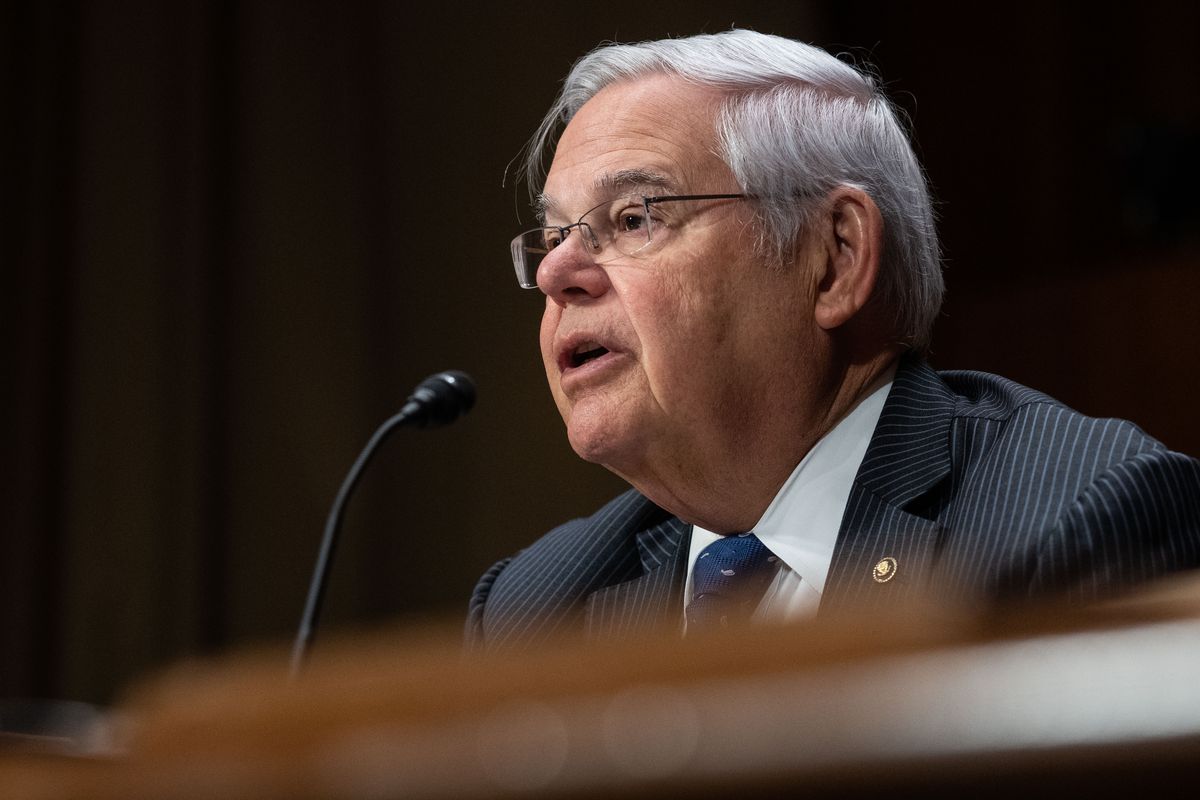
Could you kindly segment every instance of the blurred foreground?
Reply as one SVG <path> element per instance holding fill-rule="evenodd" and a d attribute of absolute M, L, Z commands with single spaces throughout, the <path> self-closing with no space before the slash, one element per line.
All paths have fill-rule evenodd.
<path fill-rule="evenodd" d="M 0 785 L 10 798 L 639 797 L 643 796 L 766 797 L 802 789 L 808 797 L 917 793 L 922 796 L 1078 796 L 1147 791 L 1156 796 L 1183 795 L 1200 773 L 1200 581 L 1194 574 L 1106 607 L 1080 611 L 1051 610 L 1000 617 L 946 617 L 918 625 L 902 617 L 817 622 L 685 641 L 646 641 L 617 647 L 573 642 L 527 656 L 464 660 L 457 630 L 437 629 L 372 635 L 319 644 L 302 679 L 289 681 L 286 649 L 260 651 L 213 663 L 184 664 L 137 688 L 100 725 L 67 738 L 11 737 L 0 740 Z"/>

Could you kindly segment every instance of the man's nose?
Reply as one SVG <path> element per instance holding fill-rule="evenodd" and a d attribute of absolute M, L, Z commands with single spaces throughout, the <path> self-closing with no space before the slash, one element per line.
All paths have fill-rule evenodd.
<path fill-rule="evenodd" d="M 565 238 L 561 244 L 545 256 L 538 267 L 536 281 L 539 289 L 558 305 L 565 306 L 570 303 L 578 303 L 599 297 L 611 287 L 607 273 L 595 260 L 595 255 L 586 244 L 586 231 L 574 230 Z"/>

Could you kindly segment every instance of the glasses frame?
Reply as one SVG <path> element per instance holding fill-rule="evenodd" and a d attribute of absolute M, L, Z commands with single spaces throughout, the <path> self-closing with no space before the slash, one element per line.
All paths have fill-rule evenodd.
<path fill-rule="evenodd" d="M 586 232 L 587 240 L 584 245 L 595 251 L 599 246 L 598 239 L 591 227 L 584 219 L 595 210 L 614 201 L 610 200 L 601 203 L 584 212 L 576 222 L 563 226 L 545 225 L 523 231 L 512 240 L 510 247 L 518 283 L 524 289 L 538 289 L 535 269 L 532 281 L 527 281 L 524 276 L 528 271 L 524 266 L 525 254 L 528 250 L 522 240 L 531 234 L 555 230 L 561 238 L 559 246 L 564 243 L 572 230 L 577 229 Z M 744 193 L 721 193 L 719 194 L 699 194 L 648 196 L 641 196 L 647 223 L 647 246 L 653 239 L 653 226 L 650 220 L 650 205 L 675 201 L 717 200 L 747 199 L 752 196 Z"/>

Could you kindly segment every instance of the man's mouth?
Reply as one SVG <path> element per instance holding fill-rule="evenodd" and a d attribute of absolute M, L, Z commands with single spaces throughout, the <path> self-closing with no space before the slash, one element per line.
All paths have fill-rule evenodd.
<path fill-rule="evenodd" d="M 596 359 L 610 352 L 606 347 L 593 342 L 589 342 L 580 345 L 570 352 L 567 359 L 567 365 L 571 368 L 576 368 L 588 362 Z"/>
<path fill-rule="evenodd" d="M 609 346 L 613 343 L 602 344 L 600 338 L 585 338 L 581 336 L 573 336 L 562 344 L 557 361 L 560 374 L 570 372 L 598 361 L 618 353 Z"/>

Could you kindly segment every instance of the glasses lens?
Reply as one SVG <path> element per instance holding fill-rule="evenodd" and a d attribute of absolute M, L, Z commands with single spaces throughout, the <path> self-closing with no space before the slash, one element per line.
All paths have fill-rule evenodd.
<path fill-rule="evenodd" d="M 644 200 L 640 197 L 619 199 L 598 206 L 587 213 L 583 218 L 593 238 L 592 244 L 598 262 L 602 263 L 624 255 L 634 255 L 644 250 L 651 240 L 650 218 L 647 214 Z"/>
<path fill-rule="evenodd" d="M 564 228 L 550 227 L 530 230 L 518 236 L 510 243 L 513 261 L 519 284 L 524 288 L 537 288 L 537 271 L 541 262 L 549 252 L 564 243 L 566 236 L 574 234 L 580 237 L 584 246 L 597 253 L 596 237 L 583 221 Z"/>
<path fill-rule="evenodd" d="M 558 242 L 560 235 L 557 229 L 550 228 L 546 229 L 535 229 L 518 235 L 511 243 L 511 252 L 518 282 L 522 288 L 536 288 L 536 276 L 538 267 L 545 256 Z"/>

